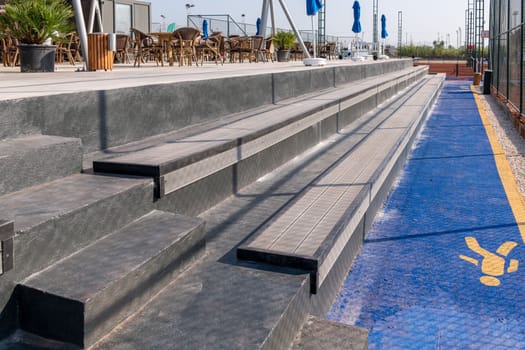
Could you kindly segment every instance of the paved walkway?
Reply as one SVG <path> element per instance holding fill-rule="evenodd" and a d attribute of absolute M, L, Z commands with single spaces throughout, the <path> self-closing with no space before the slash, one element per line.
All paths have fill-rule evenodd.
<path fill-rule="evenodd" d="M 109 90 L 140 86 L 215 79 L 227 77 L 239 77 L 252 75 L 318 69 L 306 66 L 300 61 L 292 61 L 284 63 L 274 62 L 253 64 L 243 63 L 226 63 L 220 66 L 213 63 L 207 63 L 202 66 L 180 67 L 167 65 L 163 67 L 150 63 L 136 67 L 132 65 L 117 64 L 112 71 L 75 72 L 83 67 L 78 64 L 74 66 L 61 64 L 57 66 L 57 71 L 49 73 L 20 73 L 20 67 L 0 67 L 0 101 L 12 99 L 68 93 L 76 93 L 82 91 L 94 91 L 102 89 Z M 360 65 L 364 62 L 355 62 L 351 60 L 334 60 L 328 62 L 328 66 L 355 65 Z M 365 63 L 372 63 L 375 61 L 368 61 Z"/>
<path fill-rule="evenodd" d="M 375 222 L 355 263 L 328 316 L 332 320 L 365 327 L 370 331 L 369 349 L 525 349 L 525 210 L 504 157 L 492 137 L 491 128 L 483 112 L 479 110 L 468 82 L 456 82 L 448 81 L 399 182 L 392 192 L 382 213 Z"/>

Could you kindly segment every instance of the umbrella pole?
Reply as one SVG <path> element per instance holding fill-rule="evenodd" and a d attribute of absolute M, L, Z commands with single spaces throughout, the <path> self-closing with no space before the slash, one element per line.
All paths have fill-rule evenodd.
<path fill-rule="evenodd" d="M 313 58 L 316 58 L 317 48 L 316 42 L 316 38 L 314 26 L 314 16 L 310 16 L 311 18 L 312 33 L 313 41 Z"/>

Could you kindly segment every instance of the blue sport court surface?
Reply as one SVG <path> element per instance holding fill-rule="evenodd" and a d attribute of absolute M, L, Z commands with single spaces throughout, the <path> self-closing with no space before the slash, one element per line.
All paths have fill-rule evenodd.
<path fill-rule="evenodd" d="M 525 349 L 525 243 L 500 178 L 493 151 L 470 87 L 470 82 L 447 81 L 405 168 L 389 197 L 383 210 L 378 216 L 366 238 L 365 243 L 331 309 L 327 319 L 363 327 L 369 330 L 369 349 Z"/>

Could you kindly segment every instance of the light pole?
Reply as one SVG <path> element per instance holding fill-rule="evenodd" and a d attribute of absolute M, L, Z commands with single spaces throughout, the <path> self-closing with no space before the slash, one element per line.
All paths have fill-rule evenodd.
<path fill-rule="evenodd" d="M 166 18 L 165 16 L 161 14 L 160 17 L 161 17 L 161 21 L 160 32 L 161 32 L 165 31 L 166 25 Z"/>
<path fill-rule="evenodd" d="M 193 4 L 186 3 L 185 6 L 187 13 L 187 25 L 189 28 L 189 17 L 191 13 L 191 8 L 196 6 Z"/>

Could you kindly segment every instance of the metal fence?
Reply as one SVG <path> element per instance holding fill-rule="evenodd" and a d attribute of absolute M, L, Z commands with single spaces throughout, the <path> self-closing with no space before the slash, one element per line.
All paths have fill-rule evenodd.
<path fill-rule="evenodd" d="M 525 39 L 522 34 L 524 29 L 524 6 L 521 0 L 492 0 L 490 7 L 490 66 L 493 71 L 492 87 L 496 90 L 499 95 L 503 96 L 524 115 L 524 104 L 525 92 L 523 82 L 524 74 L 525 44 Z"/>
<path fill-rule="evenodd" d="M 187 25 L 190 26 L 201 29 L 203 21 L 207 19 L 210 32 L 221 32 L 226 36 L 236 35 L 247 36 L 256 35 L 256 24 L 246 23 L 244 22 L 240 23 L 236 21 L 229 15 L 187 15 Z M 312 30 L 299 30 L 299 32 L 304 41 L 313 41 Z M 337 36 L 326 35 L 326 42 L 338 42 L 339 40 Z M 272 27 L 267 27 L 266 34 L 269 36 L 272 31 Z M 276 28 L 276 31 L 290 31 L 292 29 Z M 314 34 L 317 35 L 317 30 Z"/>

